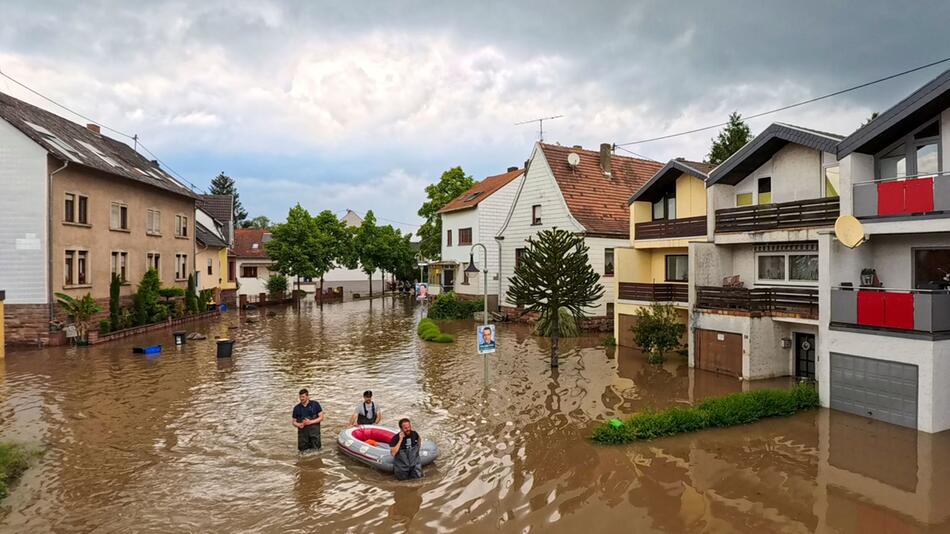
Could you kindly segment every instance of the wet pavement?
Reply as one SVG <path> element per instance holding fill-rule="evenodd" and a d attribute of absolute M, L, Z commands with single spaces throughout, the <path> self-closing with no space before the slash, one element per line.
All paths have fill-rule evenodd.
<path fill-rule="evenodd" d="M 595 336 L 562 341 L 562 367 L 553 372 L 547 363 L 547 343 L 517 325 L 499 325 L 499 350 L 486 361 L 474 352 L 474 327 L 463 321 L 442 326 L 459 337 L 455 344 L 426 344 L 414 336 L 420 310 L 410 301 L 378 300 L 278 308 L 255 324 L 240 324 L 237 315 L 193 326 L 194 331 L 236 339 L 233 360 L 217 361 L 212 338 L 175 348 L 167 331 L 91 348 L 15 351 L 0 364 L 0 438 L 45 447 L 46 453 L 3 503 L 0 530 L 12 532 L 447 532 L 941 532 L 950 531 L 950 433 L 928 435 L 845 414 L 821 410 L 730 429 L 720 429 L 620 447 L 598 446 L 587 439 L 597 421 L 646 409 L 686 404 L 750 387 L 728 377 L 688 369 L 684 358 L 672 357 L 662 366 L 651 366 L 635 351 L 598 348 Z M 441 456 L 422 481 L 404 483 L 347 459 L 335 449 L 335 437 L 346 424 L 364 389 L 373 389 L 387 425 L 404 416 L 412 418 L 420 434 L 439 443 Z M 326 411 L 322 452 L 298 456 L 290 414 L 300 387 L 308 387 Z M 132 354 L 132 345 L 161 342 L 165 351 L 154 357 Z M 754 382 L 751 387 L 786 386 L 789 381 Z"/>

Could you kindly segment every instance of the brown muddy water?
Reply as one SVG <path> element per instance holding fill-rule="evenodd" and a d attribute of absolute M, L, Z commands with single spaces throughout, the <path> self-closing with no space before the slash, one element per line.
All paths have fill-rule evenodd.
<path fill-rule="evenodd" d="M 413 330 L 420 311 L 411 302 L 378 300 L 274 310 L 277 314 L 229 332 L 237 341 L 233 361 L 216 361 L 213 340 L 193 342 L 176 351 L 169 331 L 95 348 L 13 352 L 0 367 L 0 438 L 45 447 L 46 453 L 4 502 L 0 530 L 12 532 L 709 532 L 950 532 L 950 434 L 928 435 L 826 410 L 729 429 L 715 430 L 620 447 L 597 446 L 587 439 L 597 421 L 648 408 L 684 404 L 742 389 L 736 380 L 688 369 L 683 358 L 673 358 L 661 367 L 647 365 L 638 353 L 600 348 L 592 337 L 566 341 L 562 367 L 554 373 L 548 366 L 545 341 L 530 336 L 523 327 L 499 325 L 499 352 L 489 357 L 487 383 L 482 358 L 474 353 L 474 329 L 465 322 L 444 327 L 459 337 L 455 344 L 437 345 L 418 341 Z M 439 443 L 442 456 L 421 482 L 401 483 L 341 456 L 334 441 L 364 389 L 374 389 L 386 423 L 408 415 L 422 435 Z M 300 387 L 309 387 L 326 411 L 322 452 L 298 456 L 290 414 Z M 239 320 L 233 315 L 194 328 L 211 336 L 225 336 Z M 145 341 L 163 342 L 166 350 L 157 358 L 131 354 L 131 347 Z"/>

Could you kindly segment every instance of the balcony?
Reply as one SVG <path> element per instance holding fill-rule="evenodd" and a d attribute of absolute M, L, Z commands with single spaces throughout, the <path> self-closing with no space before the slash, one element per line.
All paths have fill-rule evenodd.
<path fill-rule="evenodd" d="M 669 302 L 688 303 L 688 285 L 685 283 L 631 283 L 619 282 L 619 299 L 652 302 Z"/>
<path fill-rule="evenodd" d="M 879 331 L 912 334 L 922 334 L 926 336 L 950 336 L 950 290 L 925 290 L 870 288 L 833 288 L 831 294 L 831 326 L 836 327 L 852 327 Z"/>
<path fill-rule="evenodd" d="M 716 224 L 715 229 L 716 233 L 745 232 L 833 225 L 839 214 L 839 198 L 824 198 L 722 209 L 716 211 Z"/>
<path fill-rule="evenodd" d="M 855 217 L 864 218 L 923 215 L 945 212 L 950 212 L 950 174 L 943 174 L 914 177 L 909 177 L 854 183 L 853 188 L 853 209 Z"/>
<path fill-rule="evenodd" d="M 777 287 L 741 288 L 706 286 L 696 286 L 696 309 L 738 312 L 755 316 L 791 316 L 809 319 L 818 319 L 818 288 Z"/>
<path fill-rule="evenodd" d="M 668 239 L 701 236 L 705 235 L 707 231 L 707 227 L 706 216 L 665 220 L 661 219 L 648 222 L 635 223 L 635 239 Z"/>

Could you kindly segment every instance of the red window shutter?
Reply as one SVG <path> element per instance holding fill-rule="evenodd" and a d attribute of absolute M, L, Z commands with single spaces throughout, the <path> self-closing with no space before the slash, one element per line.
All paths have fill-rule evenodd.
<path fill-rule="evenodd" d="M 905 213 L 904 208 L 904 182 L 900 181 L 878 183 L 878 215 L 896 215 Z"/>
<path fill-rule="evenodd" d="M 932 177 L 915 179 L 906 181 L 904 194 L 905 196 L 905 213 L 928 213 L 934 211 L 934 189 Z"/>
<path fill-rule="evenodd" d="M 858 291 L 858 306 L 857 313 L 859 325 L 874 326 L 885 326 L 884 313 L 884 293 L 876 291 Z"/>
<path fill-rule="evenodd" d="M 884 318 L 885 326 L 892 328 L 911 330 L 914 328 L 914 303 L 913 294 L 909 293 L 884 293 Z"/>

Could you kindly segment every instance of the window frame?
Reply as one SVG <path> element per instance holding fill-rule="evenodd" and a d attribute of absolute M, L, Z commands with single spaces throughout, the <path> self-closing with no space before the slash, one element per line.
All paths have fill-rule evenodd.
<path fill-rule="evenodd" d="M 155 269 L 161 280 L 161 258 L 162 254 L 157 251 L 146 251 L 146 271 L 150 269 Z"/>
<path fill-rule="evenodd" d="M 465 228 L 458 228 L 458 246 L 472 245 L 472 227 L 467 227 Z M 467 239 L 465 238 L 467 234 Z"/>
<path fill-rule="evenodd" d="M 161 227 L 161 210 L 154 208 L 148 208 L 146 211 L 146 235 L 160 237 L 162 236 Z M 157 221 L 153 230 L 152 223 Z"/>
<path fill-rule="evenodd" d="M 111 231 L 129 232 L 128 204 L 122 201 L 112 201 L 110 204 L 110 209 L 109 226 Z M 115 208 L 118 208 L 118 227 L 114 223 Z"/>
<path fill-rule="evenodd" d="M 63 289 L 92 287 L 91 255 L 88 249 L 80 247 L 72 247 L 64 249 L 63 262 L 62 264 L 64 269 L 63 278 Z M 80 268 L 80 259 L 84 265 L 82 271 Z M 80 280 L 80 272 L 84 275 Z M 69 261 L 69 266 L 67 269 L 67 261 Z"/>
<path fill-rule="evenodd" d="M 939 116 L 912 130 L 900 139 L 874 154 L 874 174 L 875 180 L 891 180 L 905 178 L 914 178 L 920 176 L 932 176 L 933 174 L 920 175 L 917 166 L 917 151 L 919 146 L 935 144 L 937 148 L 937 176 L 943 172 L 942 161 L 943 157 L 941 123 Z M 904 147 L 905 171 L 904 176 L 895 176 L 883 177 L 881 171 L 881 162 L 885 155 L 896 150 L 902 146 Z M 935 124 L 937 128 L 937 136 L 930 136 L 916 140 L 915 135 Z"/>
<path fill-rule="evenodd" d="M 675 205 L 676 199 L 676 194 L 675 187 L 674 187 L 663 192 L 660 198 L 651 204 L 651 216 L 652 220 L 676 220 L 676 209 Z M 658 205 L 662 213 L 660 217 L 656 217 L 656 212 Z M 670 213 L 670 203 L 673 202 L 673 214 Z"/>
<path fill-rule="evenodd" d="M 83 194 L 76 191 L 64 191 L 63 219 L 62 223 L 70 225 L 90 227 L 88 213 L 88 195 Z M 72 201 L 71 212 L 71 218 L 67 216 L 66 204 Z"/>
<path fill-rule="evenodd" d="M 188 268 L 187 263 L 188 255 L 185 253 L 176 253 L 175 256 L 176 260 L 175 269 L 175 282 L 187 281 L 188 275 Z M 181 271 L 178 271 L 180 267 Z"/>
<path fill-rule="evenodd" d="M 688 254 L 666 254 L 664 257 L 664 281 L 670 283 L 689 283 L 689 273 Z M 685 258 L 686 264 L 686 272 L 685 279 L 681 279 L 671 278 L 671 259 L 676 259 L 679 258 Z"/>
<path fill-rule="evenodd" d="M 128 251 L 122 250 L 111 250 L 110 267 L 110 274 L 119 274 L 121 284 L 127 284 L 129 279 L 128 273 L 129 267 L 128 257 L 129 255 Z M 117 273 L 117 268 L 122 271 Z M 116 260 L 120 260 L 117 266 Z"/>
<path fill-rule="evenodd" d="M 514 268 L 516 269 L 520 267 L 521 261 L 525 250 L 524 246 L 520 248 L 515 248 L 514 253 Z"/>
<path fill-rule="evenodd" d="M 765 177 L 756 178 L 756 193 L 754 197 L 755 199 L 756 205 L 767 205 L 773 203 L 772 194 L 772 176 L 763 176 Z M 766 181 L 768 190 L 764 192 L 762 185 L 764 181 Z M 768 195 L 767 202 L 762 202 L 762 195 Z"/>
<path fill-rule="evenodd" d="M 542 224 L 542 204 L 536 204 L 531 206 L 531 226 L 538 226 Z"/>
<path fill-rule="evenodd" d="M 449 247 L 453 246 L 452 234 L 452 230 L 447 228 L 446 233 L 446 246 Z"/>
<path fill-rule="evenodd" d="M 187 215 L 180 213 L 176 215 L 176 220 L 175 237 L 178 238 L 185 239 L 189 238 L 188 228 L 189 226 L 189 219 Z"/>
<path fill-rule="evenodd" d="M 212 276 L 213 276 L 213 258 L 208 257 L 207 271 L 207 275 Z"/>
<path fill-rule="evenodd" d="M 756 285 L 775 286 L 786 286 L 817 287 L 819 283 L 819 279 L 811 280 L 795 280 L 791 279 L 791 269 L 790 256 L 813 256 L 817 259 L 819 255 L 817 251 L 803 251 L 774 251 L 756 252 L 754 255 L 754 276 Z M 776 279 L 761 279 L 759 271 L 759 258 L 765 256 L 779 256 L 784 258 L 784 279 L 780 280 Z"/>
<path fill-rule="evenodd" d="M 241 268 L 241 278 L 258 278 L 258 267 L 254 266 L 242 265 Z M 253 269 L 253 275 L 247 275 L 248 269 Z"/>
<path fill-rule="evenodd" d="M 615 275 L 616 261 L 615 251 L 614 247 L 604 248 L 604 277 L 612 277 Z M 608 253 L 611 260 L 609 264 L 610 268 L 608 272 L 608 261 L 607 263 Z"/>

